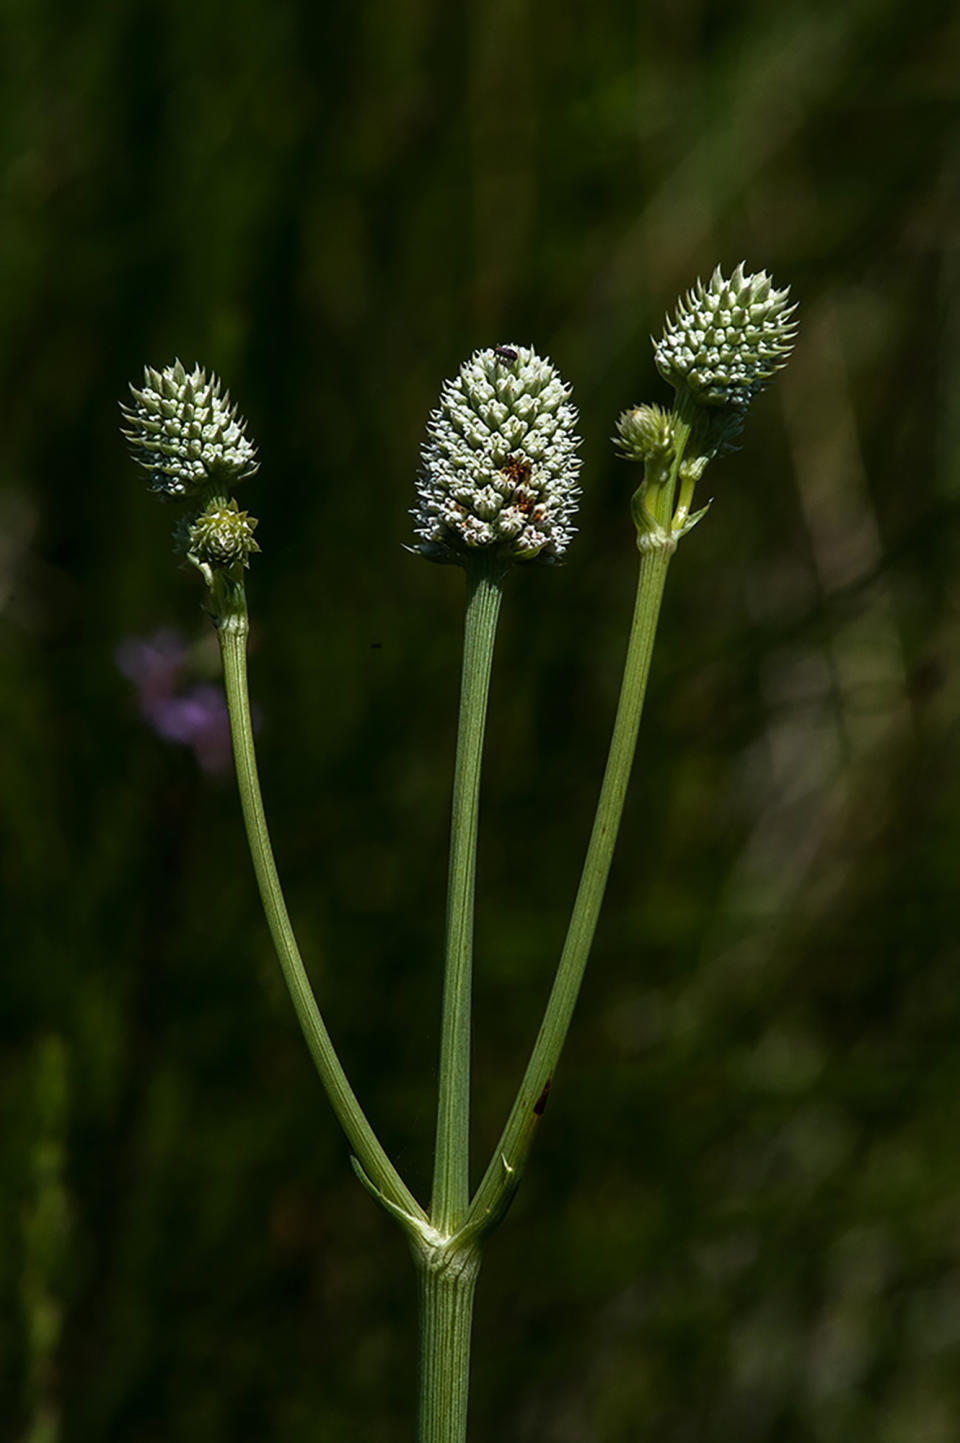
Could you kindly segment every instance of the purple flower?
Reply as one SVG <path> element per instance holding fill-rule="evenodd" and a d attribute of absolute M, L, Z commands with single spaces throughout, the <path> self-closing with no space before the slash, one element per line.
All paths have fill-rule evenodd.
<path fill-rule="evenodd" d="M 128 637 L 116 647 L 115 662 L 122 674 L 138 686 L 142 709 L 148 710 L 155 699 L 171 695 L 181 683 L 186 663 L 186 652 L 179 633 L 169 629 L 162 629 L 147 637 Z"/>
<path fill-rule="evenodd" d="M 189 655 L 178 632 L 162 629 L 149 637 L 129 637 L 119 644 L 115 653 L 116 667 L 137 687 L 140 715 L 163 740 L 191 747 L 201 769 L 211 775 L 222 775 L 230 769 L 231 747 L 228 712 L 222 689 L 210 683 L 191 680 Z"/>

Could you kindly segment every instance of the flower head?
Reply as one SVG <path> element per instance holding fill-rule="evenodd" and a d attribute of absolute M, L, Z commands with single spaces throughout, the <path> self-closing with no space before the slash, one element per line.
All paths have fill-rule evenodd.
<path fill-rule="evenodd" d="M 741 263 L 727 281 L 717 266 L 707 286 L 700 279 L 678 306 L 673 320 L 667 319 L 661 340 L 654 342 L 655 362 L 661 375 L 677 390 L 686 389 L 700 405 L 745 407 L 786 361 L 795 339 L 794 305 L 787 305 L 789 288 L 777 291 L 764 271 L 747 276 Z"/>
<path fill-rule="evenodd" d="M 437 409 L 430 415 L 414 517 L 419 552 L 432 560 L 455 561 L 480 548 L 514 560 L 557 560 L 572 536 L 571 518 L 579 497 L 576 410 L 568 400 L 570 389 L 551 364 L 526 346 L 504 345 L 477 351 L 443 387 Z"/>
<path fill-rule="evenodd" d="M 177 498 L 188 497 L 211 485 L 227 487 L 257 471 L 256 450 L 245 434 L 245 423 L 213 374 L 209 377 L 198 365 L 189 375 L 179 360 L 160 371 L 146 366 L 143 390 L 130 387 L 135 404 L 121 406 L 126 424 L 123 432 L 137 461 L 151 474 L 151 488 Z"/>

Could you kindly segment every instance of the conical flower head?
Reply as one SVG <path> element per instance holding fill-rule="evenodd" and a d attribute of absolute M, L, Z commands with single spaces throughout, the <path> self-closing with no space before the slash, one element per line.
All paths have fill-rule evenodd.
<path fill-rule="evenodd" d="M 789 288 L 777 291 L 764 271 L 745 276 L 742 262 L 727 281 L 717 266 L 707 286 L 700 279 L 678 306 L 673 320 L 668 319 L 661 340 L 655 343 L 655 362 L 661 375 L 677 390 L 686 389 L 700 405 L 745 407 L 785 362 L 795 341 L 794 305 L 787 305 Z"/>
<path fill-rule="evenodd" d="M 189 375 L 179 360 L 160 371 L 146 366 L 143 390 L 131 389 L 134 404 L 121 406 L 126 424 L 123 430 L 135 459 L 150 473 L 152 489 L 180 499 L 212 485 L 227 487 L 257 471 L 256 450 L 245 434 L 245 424 L 214 374 L 209 377 L 198 365 Z"/>
<path fill-rule="evenodd" d="M 551 364 L 526 346 L 504 345 L 477 351 L 443 387 L 437 409 L 431 414 L 418 487 L 418 503 L 413 512 L 419 552 L 433 560 L 456 561 L 481 547 L 510 560 L 557 560 L 565 551 L 573 532 L 571 521 L 579 497 L 576 410 L 569 400 L 570 389 Z"/>

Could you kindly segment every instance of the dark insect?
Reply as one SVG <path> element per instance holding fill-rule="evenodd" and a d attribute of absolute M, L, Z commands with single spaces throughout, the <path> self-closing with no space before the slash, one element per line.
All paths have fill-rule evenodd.
<path fill-rule="evenodd" d="M 534 1105 L 533 1110 L 534 1114 L 541 1117 L 545 1109 L 552 1079 L 548 1078 L 540 1095 Z"/>
<path fill-rule="evenodd" d="M 514 349 L 506 346 L 498 345 L 494 347 L 494 354 L 500 359 L 509 364 L 515 363 L 518 358 L 518 352 Z"/>

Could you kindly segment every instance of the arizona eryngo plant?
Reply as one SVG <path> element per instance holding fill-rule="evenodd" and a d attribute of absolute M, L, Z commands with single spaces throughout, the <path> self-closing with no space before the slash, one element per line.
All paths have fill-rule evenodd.
<path fill-rule="evenodd" d="M 577 412 L 569 400 L 570 387 L 562 381 L 553 365 L 526 346 L 500 346 L 477 351 L 443 387 L 438 407 L 430 416 L 414 517 L 420 552 L 432 560 L 453 561 L 481 547 L 513 560 L 557 560 L 565 550 L 574 531 L 570 521 L 578 500 L 579 438 L 574 434 Z"/>
<path fill-rule="evenodd" d="M 636 600 L 608 760 L 568 930 L 534 1046 L 488 1166 L 474 1191 L 470 1171 L 470 1018 L 479 787 L 488 692 L 497 621 L 509 561 L 556 560 L 567 549 L 579 490 L 575 408 L 554 367 L 528 347 L 503 346 L 477 351 L 444 386 L 428 424 L 414 516 L 420 554 L 465 566 L 467 584 L 460 711 L 454 775 L 435 1156 L 430 1202 L 421 1204 L 386 1153 L 346 1077 L 318 1008 L 284 902 L 260 795 L 246 676 L 247 611 L 244 570 L 256 546 L 253 520 L 228 494 L 228 486 L 257 465 L 234 409 L 202 371 L 147 371 L 147 386 L 125 410 L 128 437 L 159 490 L 188 499 L 180 525 L 180 548 L 203 575 L 220 644 L 239 789 L 255 873 L 274 943 L 306 1041 L 351 1147 L 358 1178 L 408 1235 L 420 1281 L 421 1352 L 418 1437 L 421 1443 L 466 1443 L 471 1309 L 482 1247 L 509 1207 L 541 1118 L 585 970 L 616 840 L 638 732 L 667 570 L 679 542 L 708 511 L 691 509 L 695 487 L 710 459 L 733 444 L 751 398 L 783 363 L 793 341 L 792 310 L 764 273 L 747 278 L 740 265 L 729 282 L 718 271 L 683 300 L 656 348 L 657 366 L 676 391 L 674 406 L 640 405 L 620 416 L 620 450 L 644 469 L 629 503 L 640 557 Z"/>
<path fill-rule="evenodd" d="M 160 371 L 146 366 L 144 389 L 130 388 L 135 404 L 122 406 L 126 426 L 123 432 L 137 461 L 150 473 L 152 489 L 177 498 L 186 498 L 209 486 L 229 486 L 253 474 L 258 468 L 255 448 L 245 435 L 245 423 L 227 393 L 222 395 L 220 381 L 197 366 L 189 375 L 179 360 Z"/>
<path fill-rule="evenodd" d="M 661 375 L 677 390 L 686 389 L 700 405 L 745 407 L 784 364 L 794 344 L 796 328 L 793 316 L 796 307 L 786 304 L 790 289 L 776 290 L 765 271 L 746 276 L 742 262 L 727 281 L 717 266 L 707 286 L 699 279 L 693 289 L 678 303 L 673 320 L 667 319 L 662 337 L 655 345 L 655 362 Z"/>

